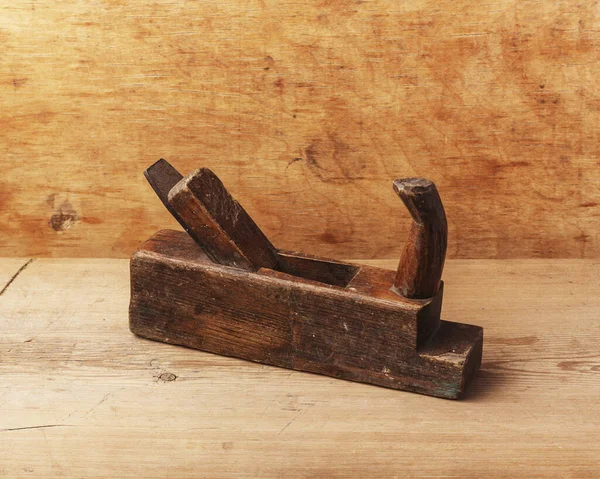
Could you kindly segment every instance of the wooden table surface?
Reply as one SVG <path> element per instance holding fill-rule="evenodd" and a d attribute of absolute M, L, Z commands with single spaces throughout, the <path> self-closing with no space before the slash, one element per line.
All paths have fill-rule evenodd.
<path fill-rule="evenodd" d="M 449 260 L 444 275 L 446 285 L 443 318 L 485 327 L 483 366 L 465 401 L 444 400 L 255 364 L 140 339 L 129 333 L 127 312 L 129 296 L 127 260 L 38 259 L 31 262 L 10 281 L 28 259 L 0 260 L 0 383 L 0 477 L 118 477 L 122 478 L 275 477 L 600 477 L 600 261 L 568 260 Z M 395 268 L 395 261 L 369 261 L 373 265 Z"/>

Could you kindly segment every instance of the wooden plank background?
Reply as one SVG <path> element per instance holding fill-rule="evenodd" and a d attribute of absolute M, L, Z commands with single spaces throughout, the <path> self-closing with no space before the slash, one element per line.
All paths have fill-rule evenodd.
<path fill-rule="evenodd" d="M 336 257 L 397 258 L 409 226 L 408 215 L 390 187 L 393 178 L 424 175 L 436 181 L 446 205 L 450 227 L 449 256 L 462 258 L 599 257 L 598 216 L 600 209 L 600 11 L 597 2 L 564 1 L 364 0 L 276 1 L 231 0 L 216 2 L 126 0 L 48 2 L 15 0 L 0 5 L 0 256 L 127 256 L 158 228 L 176 226 L 143 180 L 142 169 L 164 156 L 185 174 L 200 166 L 212 167 L 278 246 Z"/>

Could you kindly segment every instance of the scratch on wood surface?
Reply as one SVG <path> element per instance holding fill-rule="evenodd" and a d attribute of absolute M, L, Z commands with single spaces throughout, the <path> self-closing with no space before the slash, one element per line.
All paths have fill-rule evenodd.
<path fill-rule="evenodd" d="M 17 270 L 15 274 L 13 275 L 2 289 L 0 292 L 0 296 L 2 296 L 9 287 L 16 279 L 34 260 L 35 259 L 31 258 Z"/>
<path fill-rule="evenodd" d="M 307 408 L 298 412 L 277 434 L 278 437 L 281 433 L 282 433 L 293 423 L 300 417 L 305 415 L 314 405 L 315 404 L 309 404 Z"/>
<path fill-rule="evenodd" d="M 277 435 L 279 435 L 287 429 L 300 415 L 301 414 L 298 414 L 292 419 L 281 429 Z"/>
<path fill-rule="evenodd" d="M 84 414 L 83 413 L 83 417 L 85 417 L 96 409 L 104 403 L 111 397 L 115 394 L 125 389 L 125 387 L 123 387 L 119 389 L 118 390 L 109 392 L 104 395 L 101 400 L 97 403 Z"/>
<path fill-rule="evenodd" d="M 98 407 L 104 403 L 113 393 L 114 392 L 110 392 L 110 393 L 105 394 L 102 399 L 84 414 L 84 418 L 86 416 L 93 411 Z"/>
<path fill-rule="evenodd" d="M 22 342 L 25 343 L 30 343 L 37 339 L 40 335 L 49 329 L 59 318 L 57 318 L 55 319 L 50 321 L 46 327 L 45 327 L 39 332 L 32 337 Z"/>
<path fill-rule="evenodd" d="M 49 424 L 47 425 L 42 425 L 30 426 L 11 428 L 0 429 L 0 432 L 13 431 L 32 429 L 40 429 L 58 427 L 70 427 L 70 425 L 60 424 Z"/>

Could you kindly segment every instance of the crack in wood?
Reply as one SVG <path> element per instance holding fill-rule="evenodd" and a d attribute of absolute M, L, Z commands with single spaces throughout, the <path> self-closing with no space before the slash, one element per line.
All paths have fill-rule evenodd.
<path fill-rule="evenodd" d="M 0 432 L 13 431 L 32 429 L 48 428 L 57 427 L 70 427 L 69 425 L 59 424 L 50 424 L 48 425 L 44 425 L 30 426 L 11 428 L 0 429 Z"/>
<path fill-rule="evenodd" d="M 16 279 L 34 260 L 35 259 L 31 258 L 17 270 L 15 274 L 13 275 L 2 289 L 0 292 L 0 296 L 2 296 L 9 287 Z"/>

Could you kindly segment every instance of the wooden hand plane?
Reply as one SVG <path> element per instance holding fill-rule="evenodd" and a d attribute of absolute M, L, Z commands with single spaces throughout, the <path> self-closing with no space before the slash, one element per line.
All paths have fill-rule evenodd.
<path fill-rule="evenodd" d="M 484 332 L 480 327 L 440 320 L 443 286 L 441 279 L 447 244 L 447 221 L 435 184 L 422 178 L 395 180 L 392 186 L 410 212 L 413 223 L 396 272 L 329 259 L 275 248 L 248 214 L 210 170 L 201 168 L 185 178 L 164 160 L 160 160 L 145 171 L 145 176 L 161 200 L 186 231 L 162 230 L 144 243 L 131 259 L 131 297 L 129 317 L 131 331 L 142 337 L 267 364 L 446 398 L 459 398 L 480 367 Z"/>

